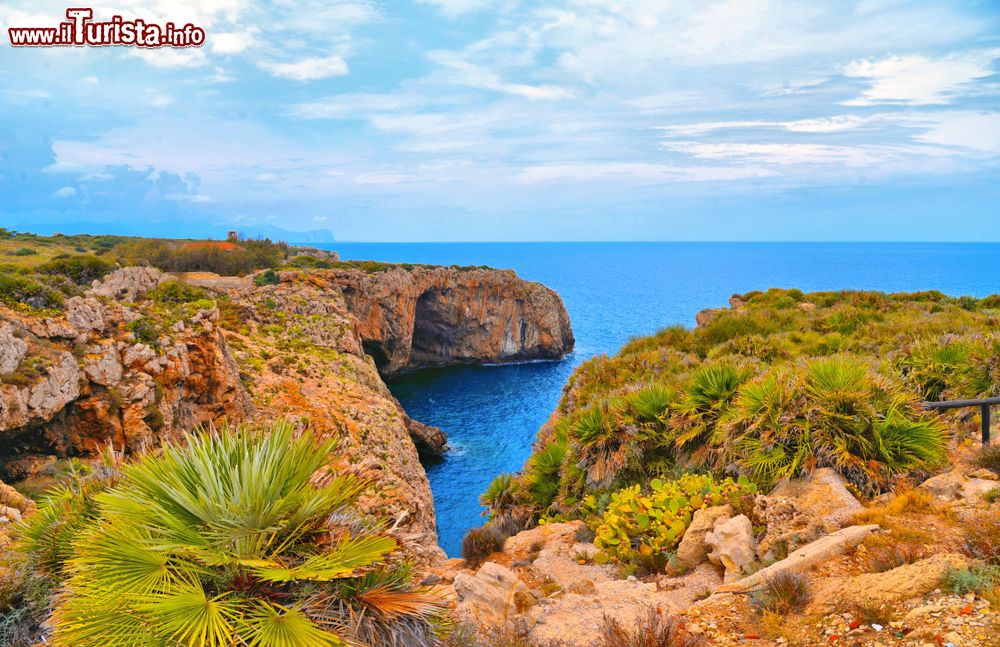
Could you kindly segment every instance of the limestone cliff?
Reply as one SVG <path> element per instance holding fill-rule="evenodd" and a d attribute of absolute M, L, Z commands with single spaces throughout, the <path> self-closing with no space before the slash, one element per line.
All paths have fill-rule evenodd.
<path fill-rule="evenodd" d="M 152 316 L 148 307 L 136 306 L 129 299 L 136 299 L 165 278 L 159 272 L 130 268 L 115 272 L 101 286 L 84 297 L 74 297 L 60 316 L 37 317 L 0 307 L 0 444 L 0 475 L 11 481 L 27 476 L 39 457 L 88 455 L 109 442 L 132 451 L 161 442 L 195 426 L 242 418 L 252 412 L 252 405 L 239 380 L 237 367 L 216 324 L 218 313 L 210 302 L 207 308 L 187 308 L 166 320 Z M 109 293 L 122 294 L 122 302 L 112 301 Z"/>
<path fill-rule="evenodd" d="M 376 308 L 387 323 L 380 340 L 392 345 L 397 334 L 409 349 L 399 366 L 557 356 L 573 345 L 568 320 L 558 296 L 540 285 L 522 282 L 509 272 L 418 269 L 408 279 L 403 269 L 369 275 L 359 270 L 281 271 L 278 284 L 256 287 L 252 281 L 205 274 L 170 276 L 148 268 L 124 268 L 113 273 L 82 296 L 71 298 L 61 314 L 0 308 L 0 478 L 12 483 L 46 470 L 60 457 L 91 455 L 108 442 L 132 452 L 152 447 L 201 425 L 284 418 L 340 440 L 330 465 L 369 479 L 373 486 L 361 503 L 366 511 L 387 520 L 411 553 L 424 563 L 439 560 L 432 495 L 417 453 L 440 452 L 446 440 L 441 431 L 410 419 L 384 384 L 372 356 L 370 313 Z M 186 294 L 168 281 L 181 279 L 206 291 Z M 423 327 L 430 326 L 439 339 L 436 356 Z M 370 290 L 373 300 L 366 302 L 360 293 Z"/>
<path fill-rule="evenodd" d="M 390 268 L 375 272 L 347 269 L 330 270 L 329 275 L 342 290 L 347 305 L 358 321 L 358 331 L 365 349 L 374 359 L 381 373 L 389 375 L 420 368 L 464 364 L 500 363 L 539 359 L 559 359 L 572 350 L 575 342 L 567 312 L 558 294 L 542 284 L 521 280 L 513 271 L 438 267 Z"/>

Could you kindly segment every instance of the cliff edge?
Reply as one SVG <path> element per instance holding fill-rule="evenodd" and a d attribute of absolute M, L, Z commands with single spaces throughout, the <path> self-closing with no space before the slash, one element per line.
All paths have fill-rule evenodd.
<path fill-rule="evenodd" d="M 387 266 L 379 271 L 367 272 L 355 269 L 333 269 L 328 275 L 342 290 L 346 304 L 359 323 L 357 330 L 366 352 L 372 356 L 383 375 L 389 376 L 416 369 L 452 365 L 502 363 L 542 359 L 560 359 L 573 349 L 575 342 L 568 314 L 558 293 L 541 284 L 522 280 L 512 271 L 475 268 L 416 267 L 412 268 Z"/>

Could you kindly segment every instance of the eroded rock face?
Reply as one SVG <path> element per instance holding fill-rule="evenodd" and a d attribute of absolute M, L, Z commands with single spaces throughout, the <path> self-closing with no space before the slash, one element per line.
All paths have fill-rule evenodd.
<path fill-rule="evenodd" d="M 732 582 L 747 574 L 756 557 L 755 544 L 751 523 L 748 517 L 742 514 L 731 518 L 717 518 L 713 530 L 705 535 L 704 543 L 710 550 L 708 557 L 711 562 L 725 567 L 725 582 Z"/>
<path fill-rule="evenodd" d="M 839 529 L 854 513 L 863 509 L 862 505 L 846 487 L 846 483 L 842 476 L 831 468 L 820 468 L 803 477 L 780 482 L 768 496 L 773 500 L 787 500 L 792 502 L 798 510 L 817 517 L 825 524 L 828 531 Z"/>
<path fill-rule="evenodd" d="M 9 373 L 15 370 L 20 364 L 27 353 L 28 347 L 26 342 L 15 334 L 15 328 L 9 323 L 4 322 L 0 324 L 0 373 Z"/>
<path fill-rule="evenodd" d="M 832 611 L 845 602 L 862 602 L 874 605 L 886 604 L 921 596 L 938 587 L 949 570 L 967 568 L 971 561 L 962 554 L 944 552 L 913 563 L 900 566 L 883 573 L 874 573 L 844 578 L 834 578 L 816 583 L 808 612 L 824 613 Z"/>
<path fill-rule="evenodd" d="M 879 525 L 871 524 L 862 526 L 850 526 L 824 536 L 797 550 L 784 559 L 759 570 L 737 582 L 729 584 L 719 589 L 720 592 L 733 591 L 745 591 L 781 574 L 788 573 L 801 573 L 818 564 L 837 556 L 858 545 L 872 533 L 879 529 Z"/>
<path fill-rule="evenodd" d="M 151 289 L 168 280 L 169 276 L 154 268 L 146 267 L 126 267 L 114 271 L 109 274 L 101 281 L 95 281 L 94 285 L 90 292 L 94 296 L 100 296 L 120 301 L 133 302 L 142 297 Z"/>
<path fill-rule="evenodd" d="M 998 485 L 997 481 L 989 478 L 979 478 L 985 474 L 967 474 L 960 466 L 924 481 L 919 487 L 929 492 L 941 500 L 975 504 L 981 502 L 984 495 Z"/>
<path fill-rule="evenodd" d="M 695 511 L 691 524 L 685 532 L 677 550 L 677 558 L 680 565 L 686 569 L 692 569 L 708 558 L 711 547 L 706 544 L 705 539 L 706 535 L 713 531 L 717 521 L 733 517 L 733 510 L 729 504 L 721 506 L 712 506 Z"/>
<path fill-rule="evenodd" d="M 410 270 L 400 268 L 368 273 L 358 270 L 331 270 L 329 275 L 342 290 L 348 308 L 357 320 L 357 329 L 367 351 L 383 374 L 390 375 L 418 368 L 464 364 L 500 363 L 539 359 L 559 359 L 572 350 L 575 342 L 567 312 L 558 294 L 541 284 L 523 281 L 510 271 L 496 270 L 418 267 Z"/>
<path fill-rule="evenodd" d="M 509 617 L 522 613 L 538 602 L 528 587 L 510 570 L 494 562 L 486 562 L 474 576 L 463 573 L 456 575 L 454 582 L 456 601 L 456 615 L 483 625 L 497 625 Z"/>
<path fill-rule="evenodd" d="M 163 330 L 155 343 L 138 343 L 127 325 L 145 315 L 142 304 L 101 302 L 94 294 L 123 294 L 125 299 L 166 280 L 165 275 L 149 268 L 133 268 L 135 272 L 120 270 L 109 276 L 109 282 L 98 284 L 88 296 L 70 299 L 63 317 L 38 318 L 0 308 L 0 336 L 5 332 L 17 341 L 15 353 L 7 352 L 8 358 L 19 358 L 0 386 L 0 471 L 9 480 L 23 479 L 38 462 L 30 457 L 88 455 L 110 442 L 131 451 L 153 446 L 202 424 L 220 424 L 226 419 L 236 422 L 248 416 L 253 409 L 227 345 L 215 323 L 218 311 L 184 312 L 171 330 Z"/>

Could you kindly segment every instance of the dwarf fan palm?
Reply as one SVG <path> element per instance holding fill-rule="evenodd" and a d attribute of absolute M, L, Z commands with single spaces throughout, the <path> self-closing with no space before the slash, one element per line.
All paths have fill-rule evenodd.
<path fill-rule="evenodd" d="M 82 531 L 67 565 L 69 576 L 52 616 L 56 641 L 61 644 L 112 646 L 177 645 L 305 647 L 343 644 L 356 636 L 340 606 L 316 603 L 325 595 L 336 600 L 347 582 L 358 581 L 397 547 L 394 540 L 350 521 L 350 510 L 365 485 L 353 476 L 316 476 L 334 448 L 332 441 L 317 442 L 309 434 L 295 435 L 290 425 L 279 424 L 267 434 L 244 428 L 188 437 L 187 443 L 171 446 L 124 469 L 121 482 L 96 498 L 101 516 Z M 430 632 L 427 617 L 435 603 L 425 598 L 423 606 L 390 605 L 387 617 L 403 617 Z M 384 596 L 375 601 L 386 607 Z"/>

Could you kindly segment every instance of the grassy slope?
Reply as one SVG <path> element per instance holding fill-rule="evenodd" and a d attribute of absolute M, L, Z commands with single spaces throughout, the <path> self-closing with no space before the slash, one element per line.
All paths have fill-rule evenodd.
<path fill-rule="evenodd" d="M 717 476 L 745 474 L 766 487 L 781 475 L 802 473 L 817 464 L 838 468 L 858 488 L 872 493 L 888 488 L 903 474 L 928 472 L 941 462 L 955 415 L 945 419 L 921 410 L 920 401 L 997 395 L 1000 391 L 1000 298 L 952 298 L 937 292 L 889 295 L 872 292 L 836 292 L 805 294 L 797 290 L 770 290 L 736 297 L 733 308 L 707 312 L 702 325 L 692 331 L 677 327 L 628 342 L 616 356 L 596 356 L 572 374 L 556 412 L 540 434 L 537 448 L 520 475 L 505 486 L 499 481 L 486 495 L 498 518 L 585 517 L 612 492 L 633 484 L 645 485 L 653 478 L 670 478 L 689 470 L 714 472 Z"/>

